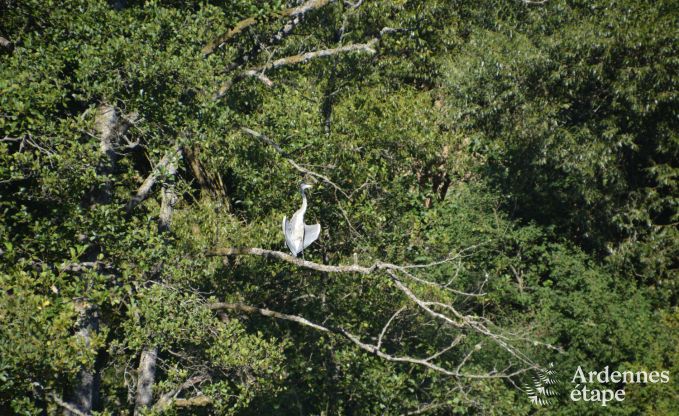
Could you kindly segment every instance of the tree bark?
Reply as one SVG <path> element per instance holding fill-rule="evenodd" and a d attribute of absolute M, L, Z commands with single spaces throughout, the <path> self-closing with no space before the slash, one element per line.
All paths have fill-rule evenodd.
<path fill-rule="evenodd" d="M 158 355 L 158 348 L 153 344 L 153 340 L 150 340 L 151 344 L 142 351 L 138 371 L 134 415 L 140 415 L 143 411 L 151 406 L 153 401 L 153 391 L 155 379 L 157 357 Z M 158 224 L 158 229 L 160 233 L 168 232 L 170 228 L 173 211 L 174 206 L 178 199 L 175 189 L 175 177 L 177 172 L 179 159 L 183 153 L 180 148 L 176 155 L 167 159 L 166 168 L 169 180 L 162 185 L 161 205 Z"/>
<path fill-rule="evenodd" d="M 80 370 L 78 376 L 77 383 L 74 387 L 71 406 L 77 410 L 77 413 L 66 407 L 64 413 L 67 416 L 82 414 L 90 414 L 96 398 L 96 387 L 98 383 L 98 376 L 93 367 L 83 366 Z M 76 310 L 79 314 L 77 322 L 77 329 L 76 336 L 82 340 L 86 348 L 90 348 L 92 336 L 99 330 L 99 319 L 96 306 L 89 304 L 86 300 L 82 300 L 76 303 Z"/>
<path fill-rule="evenodd" d="M 175 189 L 175 178 L 178 166 L 178 160 L 182 153 L 181 148 L 178 152 L 177 157 L 173 158 L 167 165 L 168 182 L 163 184 L 162 189 L 162 195 L 158 229 L 160 233 L 169 232 L 174 206 L 178 199 Z"/>
<path fill-rule="evenodd" d="M 157 357 L 157 347 L 152 347 L 142 351 L 138 369 L 138 375 L 135 402 L 135 407 L 134 414 L 137 415 L 141 414 L 144 409 L 148 408 L 152 404 L 153 398 L 153 388 L 155 380 L 155 376 Z"/>
<path fill-rule="evenodd" d="M 132 114 L 131 118 L 122 117 L 114 106 L 104 103 L 97 107 L 95 119 L 95 127 L 99 140 L 100 151 L 104 158 L 97 167 L 97 175 L 107 176 L 103 187 L 93 192 L 90 196 L 89 204 L 109 204 L 112 199 L 112 184 L 109 176 L 114 172 L 116 162 L 118 157 L 114 149 L 114 144 L 118 138 L 126 132 L 136 116 Z M 99 374 L 94 367 L 83 366 L 79 371 L 78 376 L 71 395 L 72 405 L 81 413 L 90 414 L 97 399 L 99 379 Z M 82 339 L 86 347 L 91 346 L 91 338 L 99 329 L 99 318 L 96 306 L 88 303 L 87 299 L 76 299 L 76 309 L 79 313 L 76 336 Z M 85 255 L 84 262 L 95 262 L 100 249 L 95 247 Z M 65 407 L 65 415 L 70 416 L 78 414 Z"/>

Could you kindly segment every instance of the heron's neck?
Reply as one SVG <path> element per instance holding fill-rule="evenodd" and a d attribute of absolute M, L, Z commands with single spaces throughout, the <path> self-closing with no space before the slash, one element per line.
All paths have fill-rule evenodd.
<path fill-rule="evenodd" d="M 304 190 L 301 190 L 302 198 L 302 202 L 301 211 L 305 212 L 307 207 L 307 199 Z"/>

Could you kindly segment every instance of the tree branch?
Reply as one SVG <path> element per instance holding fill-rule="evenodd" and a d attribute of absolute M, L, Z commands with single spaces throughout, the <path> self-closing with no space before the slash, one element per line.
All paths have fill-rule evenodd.
<path fill-rule="evenodd" d="M 60 397 L 56 394 L 52 393 L 49 396 L 56 404 L 62 407 L 71 414 L 78 416 L 89 416 L 89 414 L 81 411 L 74 405 L 65 401 Z"/>
<path fill-rule="evenodd" d="M 263 316 L 276 318 L 278 319 L 291 321 L 306 326 L 310 327 L 323 332 L 332 332 L 329 328 L 314 323 L 302 317 L 294 315 L 290 315 L 274 311 L 264 308 L 259 308 L 240 303 L 228 303 L 221 302 L 217 303 L 212 303 L 208 305 L 208 308 L 212 310 L 219 310 L 224 309 L 233 310 L 250 314 L 259 314 Z"/>
<path fill-rule="evenodd" d="M 196 385 L 198 385 L 210 379 L 209 375 L 198 375 L 190 378 L 176 388 L 162 395 L 153 407 L 154 411 L 162 411 L 167 408 L 176 397 L 179 393 Z"/>
<path fill-rule="evenodd" d="M 137 384 L 137 393 L 135 399 L 135 407 L 134 412 L 135 416 L 143 413 L 152 403 L 156 371 L 156 364 L 158 357 L 158 348 L 151 339 L 151 344 L 144 347 L 141 354 L 138 373 Z M 170 152 L 164 167 L 168 176 L 169 180 L 163 184 L 161 204 L 158 222 L 158 230 L 160 234 L 169 232 L 174 206 L 178 198 L 175 191 L 175 178 L 177 171 L 178 161 L 182 154 L 182 149 L 178 146 L 171 154 Z"/>
<path fill-rule="evenodd" d="M 246 73 L 252 71 L 263 74 L 267 71 L 285 66 L 304 63 L 314 59 L 332 56 L 343 53 L 356 52 L 361 52 L 371 54 L 376 54 L 375 46 L 381 39 L 384 34 L 395 32 L 399 30 L 393 28 L 385 27 L 380 31 L 378 36 L 364 43 L 359 43 L 342 46 L 334 48 L 319 50 L 290 56 L 278 59 L 265 65 L 247 70 L 243 73 L 238 74 L 222 84 L 218 91 L 213 98 L 215 100 L 221 99 L 228 92 L 235 82 L 247 75 Z"/>
<path fill-rule="evenodd" d="M 410 364 L 424 367 L 430 370 L 452 377 L 459 378 L 480 379 L 503 378 L 510 378 L 527 371 L 533 368 L 526 368 L 517 370 L 511 373 L 499 373 L 494 371 L 486 374 L 474 374 L 464 373 L 460 371 L 459 366 L 455 371 L 451 371 L 429 361 L 429 359 L 422 359 L 405 356 L 397 356 L 384 352 L 376 345 L 365 343 L 361 341 L 359 337 L 340 327 L 334 327 L 326 326 L 314 323 L 303 317 L 295 315 L 286 314 L 263 308 L 259 308 L 239 303 L 225 303 L 221 302 L 208 304 L 207 307 L 212 310 L 219 310 L 226 309 L 251 314 L 257 314 L 268 317 L 295 322 L 304 326 L 310 327 L 322 332 L 337 334 L 342 336 L 364 351 L 377 356 L 387 361 L 393 362 Z M 433 357 L 439 357 L 443 352 L 433 354 Z M 444 352 L 450 349 L 452 347 L 447 347 Z"/>
<path fill-rule="evenodd" d="M 275 258 L 302 267 L 322 272 L 337 273 L 347 273 L 370 274 L 378 270 L 391 270 L 400 271 L 404 269 L 428 267 L 431 267 L 449 262 L 458 258 L 460 254 L 435 262 L 427 264 L 403 265 L 399 265 L 377 261 L 370 266 L 361 266 L 356 264 L 335 266 L 322 264 L 309 261 L 298 258 L 283 252 L 259 248 L 218 248 L 205 254 L 208 256 L 225 256 L 254 255 L 269 258 Z"/>
<path fill-rule="evenodd" d="M 258 20 L 254 17 L 249 17 L 238 22 L 233 28 L 219 36 L 202 49 L 203 54 L 207 56 L 213 53 L 229 41 L 249 27 L 255 25 Z M 311 0 L 299 6 L 288 8 L 276 14 L 282 17 L 288 17 L 297 18 L 301 17 L 309 11 L 319 9 L 335 1 L 336 0 Z M 287 24 L 286 26 L 279 32 L 283 32 L 286 30 Z M 288 32 L 292 30 L 291 27 Z"/>
<path fill-rule="evenodd" d="M 349 265 L 337 266 L 320 264 L 298 258 L 282 252 L 258 248 L 220 248 L 206 254 L 209 256 L 225 256 L 248 255 L 254 255 L 269 258 L 275 258 L 302 267 L 322 272 L 337 273 L 348 273 L 369 274 L 378 269 L 390 267 L 399 267 L 388 263 L 377 262 L 371 266 L 367 267 L 356 265 Z"/>
<path fill-rule="evenodd" d="M 330 185 L 345 196 L 348 199 L 350 199 L 349 195 L 341 188 L 327 177 L 307 169 L 298 164 L 277 144 L 272 140 L 263 134 L 248 128 L 242 126 L 241 131 L 273 147 L 277 153 L 284 157 L 291 166 L 300 172 L 317 178 Z"/>
<path fill-rule="evenodd" d="M 379 38 L 374 38 L 365 43 L 352 44 L 335 48 L 319 50 L 290 56 L 278 59 L 263 66 L 255 69 L 255 70 L 264 71 L 275 69 L 285 66 L 305 63 L 313 59 L 327 57 L 342 53 L 355 52 L 362 52 L 370 54 L 376 54 L 374 47 L 379 40 Z"/>
<path fill-rule="evenodd" d="M 383 327 L 379 335 L 376 346 L 378 349 L 381 348 L 382 342 L 385 334 L 394 319 L 401 313 L 406 309 L 405 305 L 395 312 Z"/>
<path fill-rule="evenodd" d="M 265 86 L 270 87 L 274 86 L 273 85 L 273 81 L 272 81 L 261 72 L 254 70 L 247 70 L 241 73 L 243 74 L 241 75 L 246 76 L 253 77 L 257 79 L 262 82 Z"/>
<path fill-rule="evenodd" d="M 176 147 L 167 152 L 147 177 L 137 191 L 135 195 L 128 203 L 125 208 L 128 213 L 132 211 L 139 204 L 149 197 L 152 188 L 164 169 L 171 175 L 175 175 L 177 168 L 177 160 L 182 154 L 180 147 Z"/>
<path fill-rule="evenodd" d="M 377 261 L 372 266 L 348 265 L 335 266 L 316 263 L 295 257 L 282 252 L 257 248 L 222 248 L 206 254 L 210 256 L 255 255 L 267 258 L 275 258 L 304 268 L 327 273 L 354 273 L 366 275 L 379 271 L 385 272 L 398 290 L 414 303 L 425 313 L 431 317 L 459 329 L 470 329 L 488 338 L 501 348 L 530 368 L 534 368 L 535 364 L 523 353 L 510 343 L 512 339 L 504 335 L 492 332 L 483 322 L 487 319 L 473 315 L 465 315 L 456 310 L 452 305 L 436 301 L 424 300 L 419 297 L 407 286 L 403 283 L 397 273 L 416 266 L 425 266 L 423 265 L 409 265 L 403 266 Z M 429 363 L 428 359 L 415 359 L 408 357 L 397 357 L 385 355 L 380 352 L 377 345 L 373 346 L 361 343 L 359 339 L 348 333 L 344 334 L 342 329 L 340 332 L 360 347 L 391 361 L 409 362 L 420 365 L 424 362 Z M 459 254 L 444 261 L 430 263 L 430 265 L 437 265 L 456 258 Z M 452 317 L 438 311 L 434 308 L 438 308 L 451 313 Z M 545 343 L 548 348 L 559 349 Z M 451 373 L 457 376 L 460 370 Z M 527 339 L 513 339 L 523 341 L 531 341 Z M 270 316 L 277 317 L 272 311 Z M 436 371 L 447 373 L 436 368 Z M 434 358 L 439 357 L 435 353 Z"/>

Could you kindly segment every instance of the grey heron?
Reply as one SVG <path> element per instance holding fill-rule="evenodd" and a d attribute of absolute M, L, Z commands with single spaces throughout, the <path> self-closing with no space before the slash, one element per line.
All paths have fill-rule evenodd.
<path fill-rule="evenodd" d="M 284 216 L 282 225 L 286 244 L 295 257 L 307 247 L 317 239 L 320 233 L 320 224 L 308 225 L 304 224 L 304 217 L 307 207 L 307 199 L 304 191 L 312 186 L 302 183 L 300 189 L 302 196 L 302 205 L 300 209 L 295 212 L 288 222 L 286 216 Z"/>

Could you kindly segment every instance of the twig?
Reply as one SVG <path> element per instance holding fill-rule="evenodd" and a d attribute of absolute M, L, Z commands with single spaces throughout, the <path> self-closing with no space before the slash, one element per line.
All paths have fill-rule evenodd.
<path fill-rule="evenodd" d="M 296 163 L 278 144 L 263 134 L 246 127 L 242 127 L 241 131 L 273 147 L 276 151 L 279 154 L 287 160 L 294 168 L 300 172 L 317 178 L 330 185 L 349 199 L 349 195 L 345 191 L 332 181 L 328 177 L 305 168 Z"/>
<path fill-rule="evenodd" d="M 387 322 L 382 329 L 378 338 L 376 347 L 379 349 L 381 348 L 382 341 L 385 334 L 388 328 L 394 319 L 402 312 L 406 309 L 405 305 L 395 312 Z"/>

